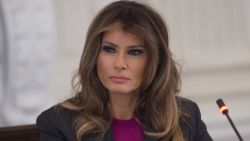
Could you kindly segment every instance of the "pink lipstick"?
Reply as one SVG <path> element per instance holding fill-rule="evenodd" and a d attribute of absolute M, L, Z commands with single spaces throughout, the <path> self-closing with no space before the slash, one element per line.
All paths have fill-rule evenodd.
<path fill-rule="evenodd" d="M 129 79 L 130 81 L 130 79 L 124 76 L 111 76 L 111 79 L 116 83 L 124 83 L 128 81 Z"/>

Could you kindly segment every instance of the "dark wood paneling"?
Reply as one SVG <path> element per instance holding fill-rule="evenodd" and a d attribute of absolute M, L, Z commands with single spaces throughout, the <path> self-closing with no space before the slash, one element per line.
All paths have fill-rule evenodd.
<path fill-rule="evenodd" d="M 38 132 L 35 124 L 30 124 L 32 125 L 22 125 L 18 126 L 2 127 L 0 129 L 0 141 L 40 141 L 39 137 L 39 133 Z"/>

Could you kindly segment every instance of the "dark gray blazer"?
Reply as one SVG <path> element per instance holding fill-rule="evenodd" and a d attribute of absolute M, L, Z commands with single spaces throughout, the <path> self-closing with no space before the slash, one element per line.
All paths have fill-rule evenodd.
<path fill-rule="evenodd" d="M 42 141 L 76 141 L 75 134 L 74 136 L 72 125 L 73 121 L 79 114 L 79 112 L 72 111 L 58 106 L 53 106 L 39 115 L 37 119 L 37 125 Z M 178 98 L 179 104 L 190 116 L 189 118 L 184 121 L 181 121 L 181 127 L 183 132 L 186 139 L 186 141 L 212 141 L 212 139 L 208 133 L 205 125 L 201 118 L 200 112 L 198 106 L 193 102 L 189 100 L 181 98 Z M 112 129 L 110 128 L 105 135 L 103 141 L 113 141 L 113 138 Z M 147 141 L 159 141 L 159 139 L 156 139 L 152 137 L 145 135 L 144 136 L 144 140 Z M 92 139 L 90 135 L 85 141 L 93 141 L 93 137 Z"/>

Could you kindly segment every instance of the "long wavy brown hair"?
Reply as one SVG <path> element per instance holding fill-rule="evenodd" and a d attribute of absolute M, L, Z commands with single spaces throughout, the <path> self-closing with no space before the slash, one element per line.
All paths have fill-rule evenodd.
<path fill-rule="evenodd" d="M 148 53 L 148 62 L 146 67 L 144 80 L 141 86 L 142 90 L 136 108 L 134 112 L 140 112 L 143 117 L 142 126 L 148 127 L 144 129 L 145 134 L 164 140 L 185 141 L 179 123 L 181 110 L 178 106 L 176 97 L 180 89 L 180 77 L 175 62 L 169 49 L 169 45 L 168 32 L 165 24 L 161 16 L 150 7 L 144 4 L 132 1 L 117 1 L 108 5 L 103 9 L 99 13 L 94 19 L 91 24 L 88 31 L 84 48 L 80 61 L 80 65 L 76 75 L 73 79 L 73 87 L 75 91 L 75 95 L 70 99 L 62 103 L 63 106 L 69 109 L 78 111 L 82 113 L 75 121 L 73 125 L 75 130 L 76 137 L 78 141 L 93 133 L 95 134 L 97 140 L 101 140 L 110 127 L 111 119 L 110 111 L 108 107 L 109 99 L 109 94 L 100 81 L 97 74 L 96 66 L 96 62 L 99 52 L 103 34 L 108 30 L 110 26 L 116 22 L 120 22 L 124 31 L 134 34 L 144 39 L 144 43 L 146 50 Z"/>

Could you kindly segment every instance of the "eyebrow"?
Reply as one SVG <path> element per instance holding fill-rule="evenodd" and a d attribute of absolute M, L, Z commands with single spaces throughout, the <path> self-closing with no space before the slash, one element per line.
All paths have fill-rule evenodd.
<path fill-rule="evenodd" d="M 105 41 L 100 44 L 108 44 L 115 47 L 117 47 L 119 46 L 115 44 L 108 41 Z"/>
<path fill-rule="evenodd" d="M 108 44 L 114 47 L 118 47 L 119 46 L 113 43 L 108 41 L 105 41 L 100 44 Z M 144 48 L 144 46 L 139 44 L 140 45 L 129 45 L 128 48 L 136 48 L 141 47 L 139 48 Z"/>

